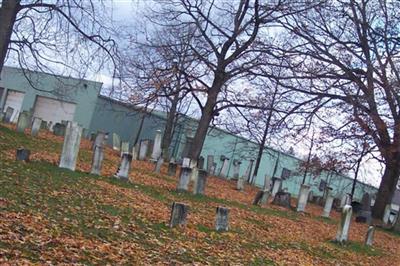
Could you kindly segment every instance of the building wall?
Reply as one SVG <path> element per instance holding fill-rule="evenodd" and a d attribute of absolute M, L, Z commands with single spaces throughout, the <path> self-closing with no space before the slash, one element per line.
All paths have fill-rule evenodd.
<path fill-rule="evenodd" d="M 74 116 L 74 120 L 80 124 L 85 128 L 89 127 L 94 110 L 97 101 L 97 97 L 100 91 L 102 84 L 98 82 L 59 76 L 38 72 L 28 71 L 24 74 L 21 69 L 10 67 L 4 67 L 1 75 L 0 86 L 8 90 L 13 90 L 25 93 L 21 111 L 33 111 L 37 96 L 42 96 L 77 104 Z M 7 94 L 6 92 L 2 94 L 3 98 L 0 102 L 3 104 Z"/>

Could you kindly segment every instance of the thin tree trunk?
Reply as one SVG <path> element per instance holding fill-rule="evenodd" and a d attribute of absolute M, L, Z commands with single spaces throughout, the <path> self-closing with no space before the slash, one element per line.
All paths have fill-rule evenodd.
<path fill-rule="evenodd" d="M 162 155 L 164 159 L 164 161 L 168 161 L 169 159 L 169 147 L 170 147 L 173 135 L 173 131 L 176 113 L 177 113 L 177 108 L 179 100 L 179 94 L 176 94 L 173 99 L 172 102 L 171 107 L 169 111 L 166 123 L 162 140 Z"/>
<path fill-rule="evenodd" d="M 5 60 L 10 42 L 11 37 L 13 28 L 16 18 L 16 16 L 19 10 L 19 6 L 20 0 L 3 0 L 0 9 L 0 73 L 1 73 Z"/>
<path fill-rule="evenodd" d="M 135 137 L 135 139 L 133 145 L 134 146 L 136 146 L 137 142 L 138 143 L 140 136 L 143 126 L 144 122 L 145 119 L 147 114 L 145 110 L 142 114 L 142 116 L 139 127 L 138 131 Z"/>
<path fill-rule="evenodd" d="M 378 191 L 375 203 L 372 209 L 372 214 L 374 218 L 378 219 L 382 219 L 384 214 L 384 210 L 387 204 L 391 203 L 399 178 L 400 171 L 399 162 L 391 164 L 386 164 L 385 170 Z"/>

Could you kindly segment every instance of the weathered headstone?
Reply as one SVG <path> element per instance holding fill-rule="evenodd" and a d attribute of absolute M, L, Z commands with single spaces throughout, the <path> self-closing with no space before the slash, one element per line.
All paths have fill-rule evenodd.
<path fill-rule="evenodd" d="M 195 194 L 199 194 L 204 195 L 205 188 L 206 186 L 207 174 L 208 174 L 206 170 L 200 169 L 198 171 L 198 176 L 196 180 L 195 181 L 193 188 L 193 193 Z"/>
<path fill-rule="evenodd" d="M 216 167 L 217 169 L 217 164 L 218 163 L 214 162 L 211 167 L 211 168 L 210 172 L 211 170 L 210 175 L 215 175 Z"/>
<path fill-rule="evenodd" d="M 21 112 L 18 118 L 17 126 L 16 127 L 16 131 L 22 133 L 29 127 L 30 123 L 30 117 L 31 117 L 29 112 L 28 111 L 24 111 L 22 112 Z"/>
<path fill-rule="evenodd" d="M 91 170 L 91 174 L 100 175 L 101 173 L 102 163 L 104 156 L 104 147 L 107 136 L 106 133 L 99 131 L 94 141 L 93 147 L 92 166 Z"/>
<path fill-rule="evenodd" d="M 190 160 L 191 162 L 190 158 L 183 158 L 182 163 L 182 167 L 190 167 Z"/>
<path fill-rule="evenodd" d="M 189 212 L 189 206 L 183 203 L 173 202 L 171 209 L 171 213 L 170 218 L 169 225 L 171 228 L 180 225 L 186 225 L 188 212 Z"/>
<path fill-rule="evenodd" d="M 132 159 L 134 160 L 138 160 L 140 145 L 138 142 L 137 144 L 132 147 Z"/>
<path fill-rule="evenodd" d="M 269 198 L 271 193 L 267 190 L 261 190 L 259 191 L 258 191 L 253 201 L 253 205 L 259 205 L 263 206 L 263 205 L 267 204 Z"/>
<path fill-rule="evenodd" d="M 216 218 L 215 227 L 216 231 L 228 231 L 229 229 L 229 209 L 224 207 L 220 207 L 220 206 L 216 208 Z"/>
<path fill-rule="evenodd" d="M 356 219 L 357 222 L 364 222 L 370 224 L 372 219 L 371 212 L 371 198 L 369 194 L 368 193 L 364 193 L 361 203 L 361 210 L 359 211 L 357 216 Z"/>
<path fill-rule="evenodd" d="M 208 155 L 207 158 L 207 170 L 210 175 L 213 175 L 213 172 L 211 170 L 213 169 L 211 169 L 214 162 L 214 156 L 212 155 Z"/>
<path fill-rule="evenodd" d="M 161 168 L 164 161 L 165 160 L 161 157 L 163 156 L 160 156 L 157 161 L 155 165 L 155 170 L 153 170 L 157 173 L 160 173 L 161 172 Z"/>
<path fill-rule="evenodd" d="M 237 180 L 239 178 L 240 172 L 240 166 L 241 162 L 240 161 L 235 159 L 233 162 L 233 179 Z"/>
<path fill-rule="evenodd" d="M 197 164 L 198 169 L 205 169 L 204 166 L 204 157 L 200 156 Z"/>
<path fill-rule="evenodd" d="M 3 120 L 4 123 L 10 123 L 12 122 L 11 118 L 12 119 L 14 113 L 14 109 L 12 107 L 8 106 L 6 109 L 6 110 Z"/>
<path fill-rule="evenodd" d="M 113 133 L 112 136 L 113 150 L 120 151 L 121 145 L 121 140 L 119 135 L 115 133 Z"/>
<path fill-rule="evenodd" d="M 29 162 L 30 152 L 30 150 L 29 149 L 21 148 L 16 150 L 16 160 L 18 161 L 22 161 Z"/>
<path fill-rule="evenodd" d="M 313 191 L 310 191 L 308 197 L 308 202 L 313 202 L 314 195 Z"/>
<path fill-rule="evenodd" d="M 275 177 L 274 179 L 273 177 L 273 186 L 271 195 L 274 197 L 275 197 L 275 196 L 279 191 L 281 187 L 282 181 L 280 178 Z"/>
<path fill-rule="evenodd" d="M 60 168 L 66 168 L 74 171 L 75 170 L 81 139 L 82 128 L 77 122 L 73 122 L 69 121 L 66 128 L 63 146 L 62 152 L 59 165 Z"/>
<path fill-rule="evenodd" d="M 281 191 L 280 191 L 276 193 L 272 202 L 272 204 L 279 205 L 277 206 L 282 206 L 287 208 L 291 208 L 291 194 L 287 192 Z"/>
<path fill-rule="evenodd" d="M 116 174 L 115 173 L 115 177 L 123 179 L 129 179 L 130 168 L 132 160 L 132 155 L 128 153 L 124 153 L 122 156 L 120 165 Z"/>
<path fill-rule="evenodd" d="M 42 121 L 40 127 L 40 129 L 48 130 L 49 128 L 48 129 L 48 125 L 47 121 Z"/>
<path fill-rule="evenodd" d="M 244 190 L 244 177 L 240 177 L 240 175 L 237 181 L 237 190 L 242 191 Z"/>
<path fill-rule="evenodd" d="M 388 224 L 389 222 L 389 220 L 391 212 L 391 204 L 387 204 L 385 207 L 383 219 L 382 219 L 384 224 Z"/>
<path fill-rule="evenodd" d="M 122 154 L 127 153 L 129 153 L 129 142 L 121 142 L 121 157 L 122 155 Z"/>
<path fill-rule="evenodd" d="M 226 178 L 227 176 L 229 165 L 229 158 L 227 158 L 223 156 L 221 159 L 222 163 L 222 165 L 220 171 L 219 176 L 223 178 Z"/>
<path fill-rule="evenodd" d="M 330 190 L 327 195 L 327 196 L 324 207 L 322 217 L 329 218 L 333 203 L 334 199 L 333 195 L 332 194 Z"/>
<path fill-rule="evenodd" d="M 374 245 L 373 244 L 375 231 L 375 227 L 373 226 L 369 226 L 369 228 L 368 228 L 365 240 L 365 245 L 370 246 Z"/>
<path fill-rule="evenodd" d="M 190 179 L 191 174 L 192 170 L 190 167 L 181 167 L 181 168 L 178 185 L 177 188 L 178 191 L 188 191 Z"/>
<path fill-rule="evenodd" d="M 42 122 L 43 122 L 41 118 L 35 117 L 33 119 L 31 130 L 31 135 L 33 136 L 37 136 L 40 130 Z"/>
<path fill-rule="evenodd" d="M 173 162 L 170 162 L 168 165 L 168 175 L 171 176 L 176 176 L 177 164 Z"/>
<path fill-rule="evenodd" d="M 149 145 L 149 140 L 141 140 L 140 143 L 139 156 L 139 160 L 145 160 L 147 156 Z"/>
<path fill-rule="evenodd" d="M 393 226 L 393 230 L 396 232 L 400 232 L 400 212 L 399 214 L 398 212 L 397 217 L 395 221 Z"/>
<path fill-rule="evenodd" d="M 52 130 L 53 128 L 53 134 L 57 136 L 65 136 L 66 132 L 66 130 L 67 126 L 63 124 L 59 123 L 57 123 L 53 126 Z"/>
<path fill-rule="evenodd" d="M 339 224 L 337 233 L 336 237 L 336 241 L 340 243 L 343 243 L 348 241 L 348 237 L 351 220 L 352 212 L 352 207 L 349 205 L 345 205 L 342 209 L 342 211 L 341 220 Z"/>
<path fill-rule="evenodd" d="M 308 185 L 302 184 L 300 188 L 299 197 L 298 196 L 297 207 L 297 212 L 305 212 L 305 208 L 307 204 L 308 198 L 308 194 L 310 190 L 310 186 Z"/>
<path fill-rule="evenodd" d="M 251 159 L 247 168 L 244 175 L 246 181 L 247 180 L 249 183 L 251 175 L 252 171 L 252 169 L 254 161 L 255 160 Z"/>
<path fill-rule="evenodd" d="M 185 158 L 183 157 L 187 157 L 189 156 L 189 152 L 192 146 L 194 138 L 189 136 L 186 136 L 186 139 L 182 153 L 182 157 Z"/>
<path fill-rule="evenodd" d="M 156 160 L 161 156 L 161 148 L 162 138 L 162 134 L 161 130 L 157 130 L 155 136 L 152 152 L 151 157 L 151 159 Z"/>
<path fill-rule="evenodd" d="M 265 175 L 264 179 L 264 183 L 263 190 L 266 191 L 271 191 L 271 178 L 269 176 Z"/>
<path fill-rule="evenodd" d="M 342 208 L 346 205 L 350 205 L 351 203 L 351 199 L 350 195 L 346 193 L 347 194 L 345 194 L 341 197 L 340 208 Z"/>

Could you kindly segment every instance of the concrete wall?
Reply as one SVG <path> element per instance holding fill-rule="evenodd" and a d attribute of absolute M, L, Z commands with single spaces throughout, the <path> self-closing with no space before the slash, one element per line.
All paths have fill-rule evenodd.
<path fill-rule="evenodd" d="M 0 86 L 8 90 L 14 90 L 26 93 L 25 94 L 21 111 L 27 110 L 25 111 L 33 110 L 37 96 L 43 96 L 77 104 L 74 116 L 74 120 L 85 128 L 89 127 L 97 100 L 102 84 L 97 82 L 67 77 L 56 76 L 51 74 L 29 71 L 24 72 L 20 69 L 11 67 L 4 67 L 1 75 Z M 4 102 L 7 93 L 5 92 L 0 103 Z"/>

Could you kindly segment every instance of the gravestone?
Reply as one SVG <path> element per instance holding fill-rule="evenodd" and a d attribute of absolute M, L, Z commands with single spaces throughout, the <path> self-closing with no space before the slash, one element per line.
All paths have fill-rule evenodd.
<path fill-rule="evenodd" d="M 3 120 L 4 123 L 9 123 L 13 122 L 11 120 L 13 116 L 14 110 L 12 107 L 8 106 L 6 109 L 6 110 Z"/>
<path fill-rule="evenodd" d="M 196 180 L 195 181 L 193 188 L 193 194 L 199 194 L 204 195 L 206 185 L 207 175 L 208 174 L 206 170 L 200 169 L 198 171 L 198 176 Z"/>
<path fill-rule="evenodd" d="M 310 191 L 308 197 L 308 202 L 313 202 L 313 199 L 314 195 L 313 191 Z"/>
<path fill-rule="evenodd" d="M 157 161 L 155 165 L 155 170 L 153 170 L 157 173 L 160 173 L 161 172 L 161 168 L 164 161 L 162 157 L 163 156 L 160 156 Z"/>
<path fill-rule="evenodd" d="M 358 213 L 356 220 L 358 222 L 366 223 L 370 224 L 372 219 L 371 212 L 371 198 L 369 194 L 368 193 L 364 193 L 361 203 L 361 209 Z"/>
<path fill-rule="evenodd" d="M 121 157 L 122 155 L 122 154 L 127 153 L 129 153 L 129 142 L 121 142 L 121 150 L 120 150 L 121 152 Z"/>
<path fill-rule="evenodd" d="M 267 204 L 270 194 L 270 192 L 266 190 L 261 190 L 257 192 L 253 201 L 253 205 L 258 205 L 262 206 L 266 204 Z"/>
<path fill-rule="evenodd" d="M 49 130 L 53 132 L 53 121 L 49 121 L 47 125 Z"/>
<path fill-rule="evenodd" d="M 178 191 L 188 191 L 188 190 L 190 179 L 191 174 L 192 170 L 190 167 L 181 167 L 181 168 L 178 185 L 177 188 Z"/>
<path fill-rule="evenodd" d="M 48 126 L 47 121 L 42 121 L 40 127 L 40 129 L 48 130 Z"/>
<path fill-rule="evenodd" d="M 177 164 L 173 162 L 170 162 L 168 165 L 168 176 L 176 176 Z"/>
<path fill-rule="evenodd" d="M 153 147 L 151 157 L 151 159 L 156 160 L 161 156 L 161 148 L 162 138 L 162 134 L 161 130 L 156 130 L 156 132 Z"/>
<path fill-rule="evenodd" d="M 252 171 L 252 169 L 254 161 L 255 160 L 251 159 L 247 168 L 244 175 L 244 179 L 247 180 L 248 183 L 250 180 L 251 175 Z"/>
<path fill-rule="evenodd" d="M 132 147 L 132 159 L 134 160 L 138 160 L 140 145 L 138 142 L 137 144 Z"/>
<path fill-rule="evenodd" d="M 62 152 L 59 165 L 60 168 L 65 168 L 69 169 L 73 171 L 75 170 L 81 139 L 82 127 L 76 122 L 69 121 L 66 127 L 64 140 Z"/>
<path fill-rule="evenodd" d="M 327 195 L 323 211 L 322 217 L 329 218 L 333 203 L 334 199 L 333 195 L 332 194 L 330 190 L 328 193 L 327 191 Z"/>
<path fill-rule="evenodd" d="M 145 160 L 147 156 L 149 145 L 149 140 L 142 140 L 140 141 L 139 156 L 139 160 Z"/>
<path fill-rule="evenodd" d="M 204 157 L 200 156 L 198 162 L 198 166 L 197 164 L 198 169 L 205 169 L 204 166 Z"/>
<path fill-rule="evenodd" d="M 282 181 L 280 178 L 275 177 L 274 179 L 273 177 L 273 186 L 271 196 L 275 197 L 275 196 L 279 191 L 281 187 Z"/>
<path fill-rule="evenodd" d="M 113 150 L 120 151 L 121 145 L 121 140 L 119 135 L 115 133 L 114 134 L 113 132 L 112 137 Z"/>
<path fill-rule="evenodd" d="M 227 176 L 229 165 L 229 158 L 224 157 L 226 156 L 221 156 L 222 165 L 220 171 L 219 176 L 223 178 L 226 178 Z"/>
<path fill-rule="evenodd" d="M 365 240 L 365 245 L 370 246 L 374 245 L 373 244 L 375 231 L 375 227 L 373 226 L 369 226 L 369 228 L 368 228 Z"/>
<path fill-rule="evenodd" d="M 187 157 L 189 156 L 189 152 L 192 146 L 194 138 L 189 136 L 186 136 L 186 139 L 182 153 L 182 157 L 185 158 L 183 157 Z"/>
<path fill-rule="evenodd" d="M 297 212 L 305 212 L 305 208 L 307 204 L 308 198 L 308 194 L 310 190 L 310 186 L 308 185 L 302 184 L 300 188 L 299 197 L 298 196 L 297 207 Z"/>
<path fill-rule="evenodd" d="M 385 207 L 383 219 L 382 219 L 384 224 L 388 224 L 389 222 L 389 220 L 391 212 L 391 204 L 387 204 Z"/>
<path fill-rule="evenodd" d="M 190 167 L 190 160 L 191 162 L 190 158 L 183 158 L 182 163 L 182 167 Z"/>
<path fill-rule="evenodd" d="M 291 208 L 291 194 L 287 192 L 281 191 L 280 191 L 276 193 L 272 202 L 272 204 L 279 205 L 277 206 L 282 206 L 287 208 Z"/>
<path fill-rule="evenodd" d="M 237 190 L 242 191 L 244 190 L 244 177 L 239 177 L 237 181 Z"/>
<path fill-rule="evenodd" d="M 40 130 L 42 122 L 43 122 L 41 118 L 35 117 L 33 119 L 31 130 L 31 135 L 33 136 L 37 136 Z"/>
<path fill-rule="evenodd" d="M 214 161 L 214 156 L 212 155 L 208 155 L 207 158 L 207 170 L 210 175 L 213 175 L 212 169 L 211 169 L 213 165 Z"/>
<path fill-rule="evenodd" d="M 30 150 L 28 149 L 21 148 L 16 150 L 16 160 L 18 161 L 22 161 L 29 162 L 30 152 Z"/>
<path fill-rule="evenodd" d="M 93 150 L 92 163 L 91 174 L 100 175 L 101 173 L 102 163 L 104 156 L 104 147 L 107 137 L 106 133 L 99 131 L 97 134 L 93 144 Z"/>
<path fill-rule="evenodd" d="M 179 225 L 181 226 L 186 225 L 188 212 L 189 212 L 189 206 L 183 203 L 175 202 L 173 202 L 171 209 L 171 213 L 170 218 L 169 225 L 171 228 Z"/>
<path fill-rule="evenodd" d="M 213 175 L 214 177 L 215 173 L 217 167 L 217 163 L 215 162 L 214 162 L 211 167 L 211 175 Z"/>
<path fill-rule="evenodd" d="M 120 165 L 116 174 L 115 173 L 115 177 L 128 180 L 129 179 L 129 175 L 131 163 L 132 161 L 132 155 L 128 153 L 124 153 L 122 156 Z"/>
<path fill-rule="evenodd" d="M 345 194 L 341 197 L 340 208 L 342 208 L 346 205 L 350 205 L 351 204 L 351 200 L 350 195 L 346 193 L 347 194 Z"/>
<path fill-rule="evenodd" d="M 240 172 L 240 166 L 241 162 L 240 161 L 235 159 L 233 162 L 233 179 L 237 180 L 239 178 Z"/>
<path fill-rule="evenodd" d="M 266 191 L 271 191 L 271 178 L 269 176 L 265 175 L 264 179 L 264 183 L 263 190 Z"/>
<path fill-rule="evenodd" d="M 395 221 L 392 229 L 396 232 L 400 232 L 400 212 L 399 214 L 398 212 L 397 217 Z"/>
<path fill-rule="evenodd" d="M 16 131 L 22 133 L 29 127 L 30 123 L 30 113 L 28 111 L 24 111 L 19 114 L 19 115 L 16 128 Z"/>
<path fill-rule="evenodd" d="M 348 241 L 348 237 L 351 220 L 352 212 L 352 207 L 349 205 L 345 205 L 344 207 L 343 205 L 342 211 L 341 220 L 338 226 L 338 229 L 336 237 L 336 241 L 340 243 L 344 243 Z"/>
<path fill-rule="evenodd" d="M 59 123 L 56 123 L 53 127 L 53 134 L 57 136 L 65 136 L 66 132 L 66 130 L 67 126 L 63 124 Z"/>
<path fill-rule="evenodd" d="M 216 208 L 216 215 L 215 230 L 218 231 L 228 231 L 229 229 L 229 209 L 224 207 L 220 207 L 220 206 Z"/>

